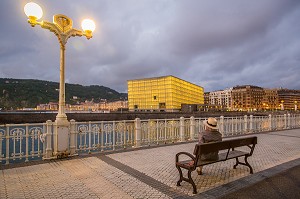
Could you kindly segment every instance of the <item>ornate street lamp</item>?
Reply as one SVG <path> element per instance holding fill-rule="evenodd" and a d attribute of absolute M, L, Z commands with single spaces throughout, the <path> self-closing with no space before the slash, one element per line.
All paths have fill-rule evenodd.
<path fill-rule="evenodd" d="M 65 113 L 65 47 L 69 38 L 77 36 L 84 36 L 88 39 L 92 38 L 92 33 L 95 29 L 95 24 L 92 20 L 88 19 L 83 20 L 82 25 L 83 31 L 72 28 L 73 23 L 71 19 L 65 15 L 59 14 L 53 16 L 53 23 L 46 21 L 37 21 L 43 16 L 43 12 L 40 6 L 34 2 L 30 2 L 25 5 L 24 9 L 25 13 L 28 17 L 28 22 L 33 28 L 37 25 L 41 26 L 42 28 L 47 29 L 54 33 L 57 37 L 60 45 L 60 75 L 59 98 L 59 107 L 58 113 L 56 117 L 56 126 L 57 124 L 56 139 L 54 149 L 54 155 L 63 149 L 64 152 L 67 147 L 63 144 L 62 146 L 58 144 L 58 139 L 64 139 L 68 144 L 68 134 L 69 122 Z"/>

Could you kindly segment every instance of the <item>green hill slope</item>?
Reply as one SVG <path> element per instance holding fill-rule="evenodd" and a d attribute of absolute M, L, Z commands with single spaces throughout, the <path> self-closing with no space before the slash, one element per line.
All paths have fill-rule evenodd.
<path fill-rule="evenodd" d="M 39 104 L 43 104 L 51 102 L 58 102 L 59 92 L 59 83 L 47 81 L 27 79 L 16 79 L 0 78 L 0 109 L 4 110 L 8 110 L 20 108 L 25 107 L 30 108 L 34 108 Z M 70 104 L 74 104 L 88 100 L 94 100 L 94 102 L 98 102 L 102 99 L 106 99 L 108 101 L 113 101 L 123 99 L 127 99 L 127 93 L 120 93 L 112 89 L 102 86 L 93 85 L 89 86 L 84 86 L 76 84 L 66 84 L 66 103 Z"/>

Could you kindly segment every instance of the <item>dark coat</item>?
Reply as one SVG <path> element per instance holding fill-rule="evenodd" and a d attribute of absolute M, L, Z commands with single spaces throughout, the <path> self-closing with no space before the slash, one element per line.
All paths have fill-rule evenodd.
<path fill-rule="evenodd" d="M 214 142 L 222 141 L 222 135 L 219 131 L 213 130 L 215 131 L 206 131 L 208 130 L 199 133 L 199 135 L 198 140 L 199 144 L 205 143 Z M 218 151 L 210 153 L 207 154 L 203 154 L 201 157 L 201 160 L 217 160 L 218 158 Z"/>

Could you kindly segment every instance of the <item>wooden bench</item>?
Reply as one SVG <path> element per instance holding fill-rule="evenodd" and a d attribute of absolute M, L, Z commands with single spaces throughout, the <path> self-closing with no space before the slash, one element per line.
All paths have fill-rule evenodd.
<path fill-rule="evenodd" d="M 257 143 L 257 137 L 256 136 L 252 137 L 242 138 L 228 140 L 217 142 L 208 143 L 200 144 L 196 144 L 194 150 L 194 155 L 186 152 L 180 152 L 176 154 L 176 168 L 179 170 L 180 178 L 177 183 L 178 187 L 182 181 L 185 181 L 191 183 L 193 187 L 193 193 L 196 194 L 197 192 L 196 186 L 191 176 L 191 172 L 197 169 L 197 167 L 215 163 L 217 162 L 224 161 L 235 158 L 237 163 L 233 166 L 234 170 L 238 164 L 244 165 L 249 167 L 251 175 L 253 174 L 253 170 L 251 166 L 247 160 L 253 153 L 255 146 Z M 204 154 L 221 151 L 222 149 L 227 151 L 218 154 L 218 160 L 201 160 L 201 156 Z M 250 150 L 244 151 L 236 150 L 237 147 L 241 147 L 244 146 L 248 146 Z M 180 155 L 184 155 L 190 157 L 190 159 L 181 161 L 179 159 Z M 184 177 L 181 168 L 188 170 L 188 178 Z M 244 157 L 244 162 L 239 161 L 238 157 Z"/>

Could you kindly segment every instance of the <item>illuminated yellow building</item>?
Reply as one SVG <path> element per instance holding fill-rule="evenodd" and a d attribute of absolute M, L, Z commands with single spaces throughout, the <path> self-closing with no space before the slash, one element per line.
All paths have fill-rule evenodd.
<path fill-rule="evenodd" d="M 130 111 L 166 111 L 181 110 L 181 104 L 204 104 L 204 88 L 173 76 L 161 76 L 163 77 L 158 77 L 142 79 L 132 80 L 128 80 L 128 105 Z"/>

